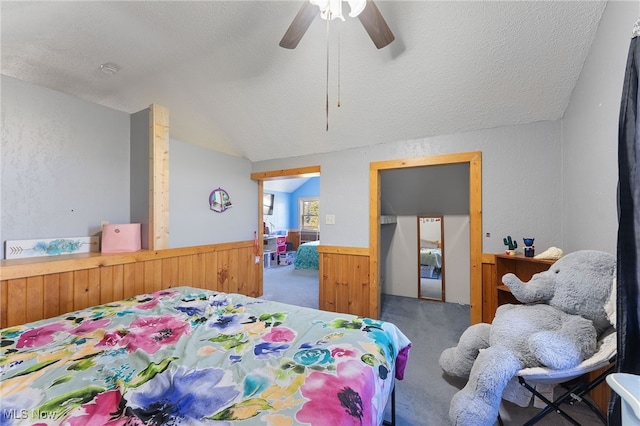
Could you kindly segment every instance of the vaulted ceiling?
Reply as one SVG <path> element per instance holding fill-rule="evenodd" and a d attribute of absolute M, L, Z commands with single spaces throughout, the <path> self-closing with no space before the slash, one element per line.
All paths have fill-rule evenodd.
<path fill-rule="evenodd" d="M 257 161 L 333 151 L 395 141 L 562 118 L 607 3 L 598 1 L 375 1 L 396 39 L 387 47 L 376 49 L 357 17 L 329 23 L 316 18 L 295 50 L 277 46 L 303 1 L 1 1 L 1 70 L 2 74 L 132 114 L 154 103 L 169 108 L 171 138 Z M 120 72 L 110 76 L 99 71 L 100 63 L 116 63 Z M 326 91 L 330 96 L 327 121 Z"/>

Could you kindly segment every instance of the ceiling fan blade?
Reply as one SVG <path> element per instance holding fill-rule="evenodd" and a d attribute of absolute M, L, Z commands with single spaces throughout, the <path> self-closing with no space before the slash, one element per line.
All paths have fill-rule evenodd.
<path fill-rule="evenodd" d="M 392 42 L 395 38 L 376 5 L 372 0 L 367 0 L 367 4 L 363 11 L 358 16 L 363 26 L 378 49 L 386 46 Z"/>
<path fill-rule="evenodd" d="M 289 49 L 294 49 L 298 44 L 314 19 L 319 13 L 318 7 L 313 5 L 307 0 L 305 0 L 302 6 L 284 35 L 279 44 L 281 47 Z"/>

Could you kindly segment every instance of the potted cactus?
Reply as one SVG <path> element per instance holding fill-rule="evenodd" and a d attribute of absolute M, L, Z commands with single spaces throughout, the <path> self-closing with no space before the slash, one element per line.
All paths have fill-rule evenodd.
<path fill-rule="evenodd" d="M 505 251 L 507 255 L 514 255 L 518 252 L 516 251 L 517 247 L 517 241 L 513 240 L 511 236 L 508 236 L 504 238 L 503 239 L 504 244 L 509 248 Z"/>

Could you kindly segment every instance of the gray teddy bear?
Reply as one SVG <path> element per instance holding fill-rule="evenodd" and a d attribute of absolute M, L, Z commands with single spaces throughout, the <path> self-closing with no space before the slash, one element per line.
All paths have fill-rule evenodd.
<path fill-rule="evenodd" d="M 571 253 L 559 259 L 546 271 L 534 275 L 528 283 L 524 283 L 511 273 L 504 275 L 502 280 L 510 289 L 512 293 L 524 305 L 503 305 L 498 308 L 492 324 L 481 323 L 470 326 L 461 336 L 457 346 L 443 350 L 439 362 L 444 372 L 452 376 L 468 378 L 467 385 L 453 396 L 449 414 L 453 424 L 460 426 L 489 426 L 495 423 L 504 389 L 520 369 L 531 367 L 545 367 L 553 369 L 565 369 L 574 367 L 595 353 L 598 337 L 615 323 L 615 279 L 616 257 L 608 253 L 592 250 L 583 250 Z"/>

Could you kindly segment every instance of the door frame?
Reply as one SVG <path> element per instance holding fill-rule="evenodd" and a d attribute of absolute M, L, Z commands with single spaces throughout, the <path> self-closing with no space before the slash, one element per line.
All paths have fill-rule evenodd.
<path fill-rule="evenodd" d="M 311 177 L 320 176 L 320 172 L 321 168 L 318 164 L 317 166 L 312 166 L 289 169 L 285 169 L 251 173 L 250 178 L 258 182 L 258 199 L 257 222 L 258 226 L 257 241 L 263 241 L 264 232 L 263 223 L 263 203 L 264 181 Z M 257 244 L 260 248 L 260 272 L 259 277 L 261 294 L 263 291 L 263 279 L 264 267 L 263 244 Z"/>
<path fill-rule="evenodd" d="M 380 276 L 379 262 L 380 248 L 380 172 L 386 170 L 465 163 L 469 163 L 469 202 L 470 274 L 470 320 L 471 324 L 482 322 L 482 168 L 482 153 L 478 151 L 462 153 L 448 154 L 415 158 L 383 161 L 370 163 L 370 209 L 369 248 L 370 252 L 369 267 L 370 275 L 369 279 L 370 299 L 373 303 L 372 310 L 380 315 L 380 298 L 381 290 L 379 286 Z"/>

